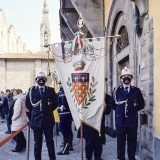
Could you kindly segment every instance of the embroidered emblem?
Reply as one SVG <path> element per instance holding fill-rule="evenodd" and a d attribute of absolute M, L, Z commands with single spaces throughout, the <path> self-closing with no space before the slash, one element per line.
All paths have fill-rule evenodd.
<path fill-rule="evenodd" d="M 76 103 L 77 107 L 85 107 L 86 104 L 87 106 L 91 104 L 92 102 L 96 100 L 96 96 L 94 95 L 96 91 L 96 86 L 98 82 L 97 82 L 93 76 L 91 77 L 91 81 L 89 84 L 89 73 L 73 73 L 71 74 L 71 78 L 69 77 L 67 82 L 67 86 L 68 85 L 73 98 L 75 103 Z"/>

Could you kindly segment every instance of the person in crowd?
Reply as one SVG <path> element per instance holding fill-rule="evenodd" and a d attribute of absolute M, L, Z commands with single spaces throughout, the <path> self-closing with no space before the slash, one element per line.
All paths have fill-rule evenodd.
<path fill-rule="evenodd" d="M 73 150 L 72 140 L 73 141 L 72 124 L 72 117 L 69 107 L 64 91 L 64 90 L 61 83 L 59 83 L 60 87 L 60 89 L 58 93 L 58 111 L 60 119 L 60 124 L 59 124 L 61 132 L 62 132 L 63 138 L 63 147 L 62 151 L 58 152 L 57 155 L 66 155 L 70 153 L 68 152 Z"/>
<path fill-rule="evenodd" d="M 0 94 L 0 110 L 1 122 L 2 124 L 5 120 L 5 117 L 4 112 L 3 103 L 4 95 L 5 95 L 3 91 L 1 91 Z"/>
<path fill-rule="evenodd" d="M 8 90 L 7 88 L 5 96 L 2 103 L 3 108 L 6 122 L 7 122 L 7 131 L 4 133 L 8 134 L 11 134 L 11 128 L 9 122 L 9 111 L 8 100 L 8 96 L 10 92 L 9 88 Z"/>
<path fill-rule="evenodd" d="M 113 109 L 115 110 L 115 121 L 117 136 L 117 159 L 121 160 L 125 160 L 125 150 L 126 142 L 127 140 L 127 144 L 128 158 L 130 160 L 135 160 L 135 156 L 137 144 L 137 136 L 138 116 L 138 111 L 142 110 L 144 107 L 144 100 L 141 92 L 139 88 L 136 87 L 131 85 L 131 80 L 132 82 L 133 76 L 129 68 L 125 67 L 126 68 L 122 69 L 120 79 L 122 84 L 121 85 L 114 89 L 113 93 L 109 106 Z"/>
<path fill-rule="evenodd" d="M 48 150 L 50 160 L 56 160 L 54 143 L 53 136 L 53 128 L 55 123 L 53 115 L 53 111 L 57 108 L 57 95 L 54 90 L 54 89 L 45 85 L 47 81 L 47 79 L 44 72 L 40 72 L 36 77 L 35 80 L 37 84 L 37 86 L 33 86 L 30 88 L 26 98 L 26 105 L 29 112 L 28 111 L 28 116 L 31 122 L 31 128 L 33 129 L 34 135 L 34 142 L 35 140 L 34 149 L 35 160 L 41 160 L 42 143 L 43 137 L 43 133 L 45 136 L 45 138 Z"/>
<path fill-rule="evenodd" d="M 8 115 L 8 122 L 7 122 L 10 129 L 11 129 L 12 119 L 13 113 L 13 109 L 15 101 L 13 98 L 13 92 L 12 89 L 8 96 L 8 106 L 9 110 Z M 11 133 L 11 130 L 10 131 Z"/>
<path fill-rule="evenodd" d="M 20 90 L 17 89 L 17 96 L 14 96 L 15 101 L 14 106 L 12 120 L 12 131 L 13 133 L 17 131 L 22 127 L 27 124 L 28 120 L 26 113 L 26 107 L 25 103 L 26 99 L 26 96 L 22 94 Z M 15 149 L 11 150 L 14 152 L 22 152 L 26 147 L 26 140 L 24 136 L 23 131 L 21 131 L 15 136 L 14 140 L 16 141 L 16 145 Z"/>

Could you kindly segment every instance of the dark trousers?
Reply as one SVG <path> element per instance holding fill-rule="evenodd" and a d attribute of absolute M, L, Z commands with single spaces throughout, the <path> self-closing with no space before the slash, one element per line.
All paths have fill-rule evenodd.
<path fill-rule="evenodd" d="M 44 132 L 47 148 L 48 148 L 48 152 L 50 159 L 51 160 L 56 160 L 55 151 L 53 137 L 53 126 L 54 125 L 50 126 L 44 124 L 41 128 L 35 128 L 33 129 L 34 133 L 34 142 L 35 140 L 34 150 L 35 160 L 41 160 L 42 143 L 43 139 L 43 134 Z"/>
<path fill-rule="evenodd" d="M 68 142 L 68 146 L 71 145 L 72 145 L 73 135 L 72 128 L 71 124 L 72 126 L 72 120 L 70 115 L 63 115 L 65 116 L 61 116 L 60 119 L 60 126 L 59 124 L 60 128 L 60 129 L 62 133 L 64 141 L 64 145 L 66 145 Z"/>
<path fill-rule="evenodd" d="M 5 114 L 5 118 L 7 123 L 7 132 L 8 130 L 10 134 L 11 132 L 11 127 L 10 123 L 9 114 Z"/>
<path fill-rule="evenodd" d="M 14 138 L 15 142 L 16 140 L 16 145 L 15 150 L 20 151 L 21 152 L 25 147 L 26 149 L 26 140 L 24 135 L 22 131 L 18 133 Z"/>
<path fill-rule="evenodd" d="M 0 106 L 0 115 L 2 120 L 6 119 L 5 118 L 4 110 L 2 106 Z"/>
<path fill-rule="evenodd" d="M 99 135 L 98 131 L 97 131 L 94 129 L 84 124 L 83 125 L 83 129 L 85 141 L 85 145 L 86 159 L 88 160 L 92 160 L 93 153 L 94 155 L 95 160 L 101 160 L 102 148 L 102 144 L 101 137 Z"/>
<path fill-rule="evenodd" d="M 136 160 L 135 157 L 136 150 L 137 144 L 137 128 L 116 128 L 117 132 L 117 158 L 120 160 L 125 160 L 125 153 L 126 139 L 127 141 L 127 148 L 128 156 L 129 160 Z"/>

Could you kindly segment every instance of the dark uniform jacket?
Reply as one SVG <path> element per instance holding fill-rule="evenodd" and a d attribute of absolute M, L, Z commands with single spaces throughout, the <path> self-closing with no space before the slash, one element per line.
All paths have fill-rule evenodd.
<path fill-rule="evenodd" d="M 57 106 L 57 95 L 54 90 L 53 88 L 46 86 L 44 92 L 42 96 L 40 95 L 39 88 L 38 86 L 34 86 L 30 88 L 28 93 L 26 97 L 26 107 L 27 107 L 29 111 L 28 116 L 31 122 L 31 127 L 34 128 L 41 128 L 42 124 L 42 123 L 49 126 L 52 125 L 54 125 L 54 121 L 53 112 L 56 108 Z M 37 105 L 34 104 L 38 103 L 37 104 Z"/>
<path fill-rule="evenodd" d="M 138 111 L 144 108 L 144 100 L 141 92 L 139 88 L 132 86 L 130 86 L 130 90 L 128 94 L 125 93 L 124 88 L 123 86 L 119 86 L 119 87 L 114 89 L 112 97 L 110 101 L 110 107 L 115 110 L 115 119 L 116 127 L 137 127 L 138 125 Z M 127 101 L 127 105 L 126 107 L 126 103 L 122 103 L 123 101 Z"/>
<path fill-rule="evenodd" d="M 65 94 L 63 88 L 60 88 L 59 92 L 58 93 L 58 112 L 61 119 L 62 117 L 67 116 L 69 119 L 69 116 L 71 120 L 72 118 L 71 113 L 69 107 Z"/>

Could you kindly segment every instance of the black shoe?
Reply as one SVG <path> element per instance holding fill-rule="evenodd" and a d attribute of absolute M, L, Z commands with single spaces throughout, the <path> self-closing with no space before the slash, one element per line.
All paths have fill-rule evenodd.
<path fill-rule="evenodd" d="M 12 152 L 16 152 L 20 153 L 21 151 L 14 149 L 13 148 Z"/>
<path fill-rule="evenodd" d="M 25 151 L 26 149 L 26 147 L 23 147 L 22 151 Z"/>
<path fill-rule="evenodd" d="M 66 152 L 61 151 L 56 154 L 58 155 L 69 155 L 69 151 L 64 151 Z"/>
<path fill-rule="evenodd" d="M 73 151 L 73 146 L 69 146 L 69 151 Z"/>
<path fill-rule="evenodd" d="M 5 134 L 11 134 L 11 132 L 10 131 L 6 131 Z"/>

